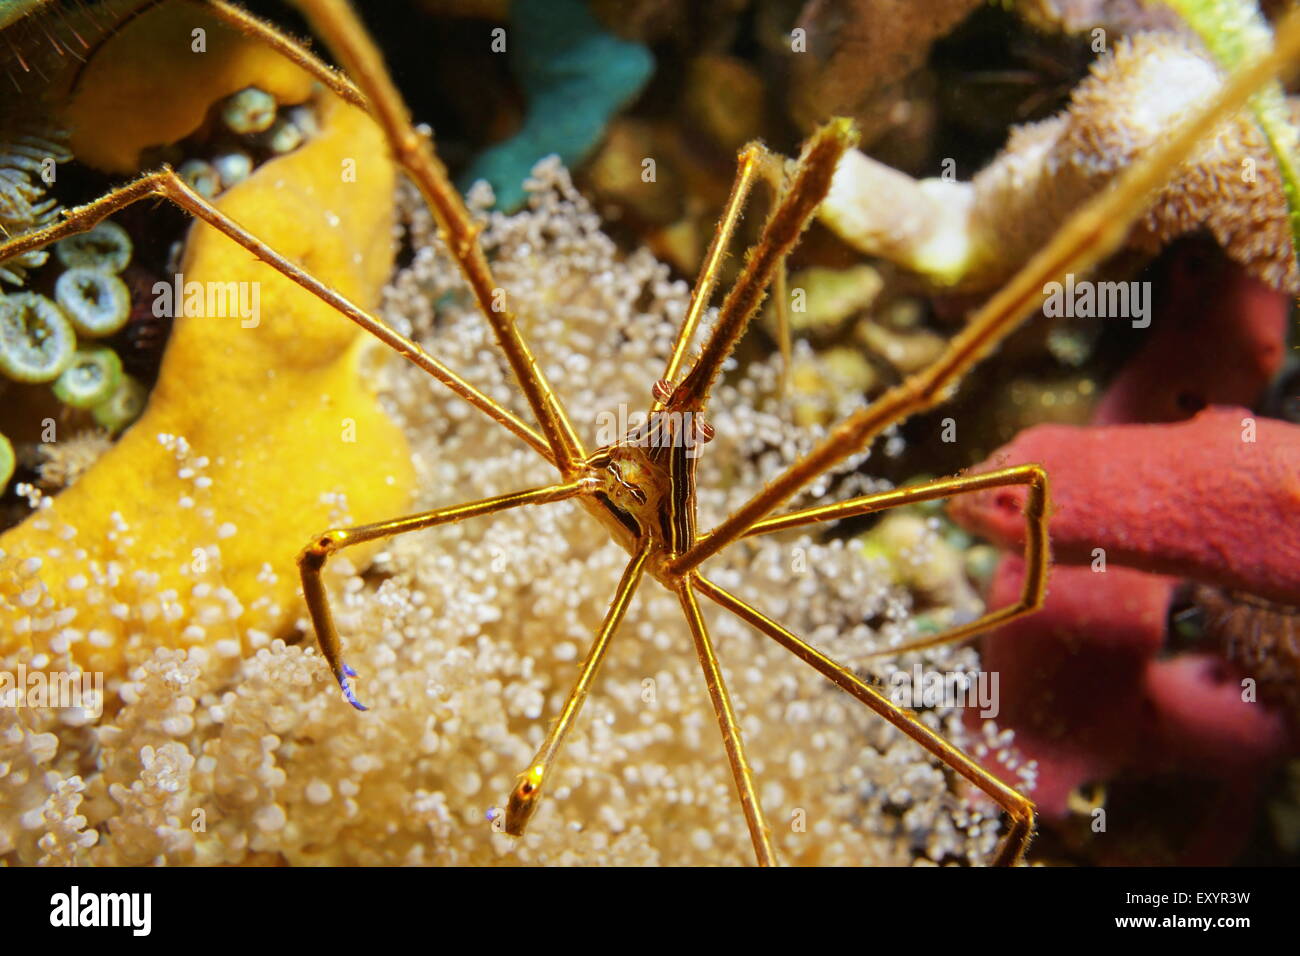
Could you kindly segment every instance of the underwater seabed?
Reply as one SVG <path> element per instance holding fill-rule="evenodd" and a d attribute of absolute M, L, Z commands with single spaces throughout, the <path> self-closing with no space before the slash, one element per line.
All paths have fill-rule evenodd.
<path fill-rule="evenodd" d="M 1273 78 L 1300 40 L 1276 3 L 770 0 L 693 4 L 664 0 L 403 0 L 378 5 L 270 2 L 0 3 L 0 80 L 13 86 L 0 127 L 0 855 L 4 865 L 743 865 L 1293 865 L 1300 850 L 1300 365 L 1295 349 L 1297 145 L 1292 80 Z M 332 532 L 551 485 L 559 490 L 402 534 Z M 400 167 L 379 118 L 406 130 L 379 74 L 386 66 L 418 127 Z M 757 499 L 761 515 L 826 509 L 745 535 L 735 516 Z M 613 595 L 641 575 L 623 618 L 604 628 Z M 570 692 L 603 633 L 589 678 L 590 696 Z"/>

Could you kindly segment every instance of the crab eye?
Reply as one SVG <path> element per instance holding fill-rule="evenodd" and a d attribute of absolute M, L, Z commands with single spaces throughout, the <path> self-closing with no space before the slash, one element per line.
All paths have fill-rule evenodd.
<path fill-rule="evenodd" d="M 667 380 L 661 379 L 654 383 L 651 390 L 652 396 L 658 402 L 665 403 L 670 399 L 674 390 L 672 385 Z"/>
<path fill-rule="evenodd" d="M 697 436 L 700 442 L 707 444 L 713 440 L 715 433 L 714 429 L 709 422 L 702 417 L 697 415 L 695 419 Z"/>

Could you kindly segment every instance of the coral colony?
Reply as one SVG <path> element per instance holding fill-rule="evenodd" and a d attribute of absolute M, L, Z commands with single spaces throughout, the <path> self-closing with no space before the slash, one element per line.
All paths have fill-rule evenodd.
<path fill-rule="evenodd" d="M 1272 22 L 1246 0 L 1138 5 L 947 1 L 691 5 L 574 0 L 420 4 L 417 20 L 440 48 L 411 90 L 377 12 L 373 38 L 342 0 L 299 0 L 314 35 L 342 69 L 225 0 L 0 4 L 0 74 L 21 93 L 0 137 L 0 865 L 476 865 L 1218 863 L 1300 854 L 1300 531 L 1300 368 L 1287 345 L 1297 270 L 1297 137 L 1281 74 L 1300 57 L 1300 15 Z M 1075 73 L 1032 82 L 1033 99 L 979 108 L 996 128 L 970 147 L 966 112 L 947 102 L 976 49 L 1005 77 L 1034 44 Z M 149 900 L 85 893 L 70 880 L 55 901 L 57 925 L 152 927 Z M 402 98 L 436 89 L 439 129 L 410 126 Z M 896 29 L 871 30 L 888 5 Z"/>

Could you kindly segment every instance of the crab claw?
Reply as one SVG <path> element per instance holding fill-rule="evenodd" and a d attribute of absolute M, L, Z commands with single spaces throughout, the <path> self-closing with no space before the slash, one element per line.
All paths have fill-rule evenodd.
<path fill-rule="evenodd" d="M 356 671 L 345 663 L 340 663 L 341 673 L 337 675 L 339 684 L 347 701 L 355 708 L 360 711 L 365 711 L 369 709 L 361 703 L 355 695 L 348 682 L 348 678 L 357 676 Z"/>
<path fill-rule="evenodd" d="M 544 763 L 537 763 L 519 776 L 515 787 L 510 794 L 505 812 L 504 830 L 507 834 L 518 837 L 523 835 L 526 826 L 536 809 L 545 778 L 547 767 Z"/>

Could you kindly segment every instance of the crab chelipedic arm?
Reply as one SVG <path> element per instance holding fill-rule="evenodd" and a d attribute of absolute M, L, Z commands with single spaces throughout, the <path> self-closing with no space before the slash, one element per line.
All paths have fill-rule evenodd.
<path fill-rule="evenodd" d="M 729 241 L 742 214 L 746 200 L 759 172 L 765 148 L 761 144 L 751 143 L 740 154 L 737 172 L 722 216 L 706 254 L 694 287 L 686 316 L 678 332 L 671 355 L 663 376 L 664 380 L 671 383 L 678 375 L 695 332 L 712 295 Z M 656 402 L 655 408 L 662 408 L 662 402 Z"/>
<path fill-rule="evenodd" d="M 819 129 L 805 147 L 794 176 L 778 199 L 759 240 L 748 252 L 743 270 L 722 303 L 717 321 L 694 364 L 673 395 L 671 407 L 679 411 L 702 412 L 706 408 L 710 391 L 723 363 L 732 352 L 761 303 L 769 285 L 829 189 L 834 170 L 841 156 L 856 144 L 857 134 L 850 121 L 836 118 Z"/>
<path fill-rule="evenodd" d="M 359 709 L 365 709 L 354 696 L 346 678 L 356 675 L 342 660 L 340 639 L 332 618 L 321 573 L 329 557 L 345 548 L 406 533 L 486 515 L 525 505 L 543 504 L 567 499 L 591 490 L 590 479 L 580 479 L 560 484 L 509 493 L 491 498 L 437 509 L 401 518 L 350 528 L 329 530 L 319 535 L 299 554 L 298 562 L 306 603 L 323 654 L 349 702 Z"/>

